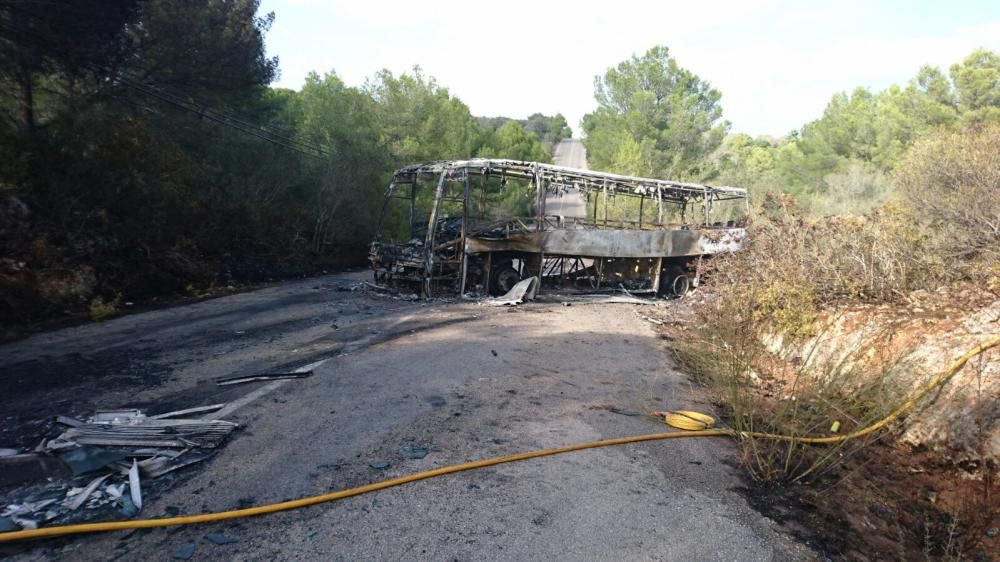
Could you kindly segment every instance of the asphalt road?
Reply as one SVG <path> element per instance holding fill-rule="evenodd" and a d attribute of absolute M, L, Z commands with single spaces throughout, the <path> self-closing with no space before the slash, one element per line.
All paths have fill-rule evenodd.
<path fill-rule="evenodd" d="M 660 340 L 633 305 L 572 306 L 538 303 L 503 310 L 470 302 L 412 302 L 350 289 L 368 273 L 358 272 L 296 282 L 252 292 L 40 335 L 0 348 L 4 393 L 0 398 L 0 435 L 9 443 L 43 428 L 46 415 L 137 405 L 151 413 L 262 394 L 226 416 L 243 426 L 216 456 L 151 487 L 143 516 L 218 511 L 308 496 L 465 461 L 573 443 L 664 430 L 652 418 L 615 414 L 681 407 L 710 410 L 699 390 L 673 369 Z M 811 558 L 811 553 L 749 507 L 738 491 L 742 485 L 731 442 L 693 439 L 592 450 L 458 474 L 287 513 L 217 524 L 75 537 L 0 548 L 0 555 L 15 559 L 168 560 L 176 549 L 195 543 L 194 560 L 485 560 L 786 560 Z M 306 379 L 218 388 L 210 382 L 215 378 L 320 363 Z M 410 444 L 431 449 L 424 459 L 406 459 L 399 451 Z M 212 530 L 237 540 L 219 547 L 203 539 Z M 41 383 L 29 376 L 45 367 Z M 390 463 L 385 470 L 371 468 L 378 461 Z"/>
<path fill-rule="evenodd" d="M 568 217 L 586 217 L 587 212 L 585 202 L 577 189 L 570 189 L 564 193 L 549 196 L 546 201 L 546 214 L 553 215 L 560 215 Z M 583 169 L 587 169 L 586 151 L 581 139 L 566 139 L 557 144 L 554 153 L 554 164 L 562 166 Z"/>
<path fill-rule="evenodd" d="M 556 145 L 553 159 L 555 164 L 560 166 L 583 169 L 588 169 L 585 147 L 580 139 L 565 139 Z"/>

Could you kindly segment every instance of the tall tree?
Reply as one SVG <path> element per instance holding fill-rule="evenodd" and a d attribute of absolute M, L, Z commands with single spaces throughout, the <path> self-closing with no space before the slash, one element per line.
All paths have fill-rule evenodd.
<path fill-rule="evenodd" d="M 380 71 L 364 88 L 375 100 L 379 126 L 385 142 L 398 164 L 432 160 L 470 157 L 479 143 L 480 131 L 477 121 L 472 116 L 467 106 L 457 98 L 451 96 L 448 90 L 438 85 L 435 79 L 425 77 L 417 66 L 411 74 L 403 74 L 397 77 L 387 70 Z"/>
<path fill-rule="evenodd" d="M 129 39 L 136 54 L 129 69 L 136 79 L 161 87 L 169 88 L 198 99 L 243 95 L 268 84 L 274 79 L 278 66 L 277 57 L 266 58 L 263 38 L 274 19 L 274 13 L 257 16 L 260 0 L 143 0 L 137 24 L 129 27 Z"/>
<path fill-rule="evenodd" d="M 564 116 L 560 112 L 553 116 L 547 116 L 540 113 L 536 113 L 531 115 L 525 120 L 521 122 L 525 130 L 536 135 L 541 142 L 551 145 L 557 143 L 561 140 L 572 136 L 572 131 L 569 127 Z"/>
<path fill-rule="evenodd" d="M 953 65 L 950 70 L 951 77 L 956 87 L 960 109 L 972 120 L 979 121 L 1000 119 L 1000 53 L 978 48 L 959 64 Z"/>
<path fill-rule="evenodd" d="M 138 0 L 0 0 L 0 84 L 6 96 L 16 101 L 16 115 L 10 115 L 22 131 L 33 131 L 36 125 L 37 86 L 40 81 L 60 80 L 73 83 L 86 82 L 90 87 L 99 84 L 110 68 L 122 62 L 128 50 L 125 38 L 126 25 L 133 17 L 137 8 Z"/>
<path fill-rule="evenodd" d="M 526 130 L 521 124 L 514 120 L 510 120 L 494 132 L 487 134 L 487 140 L 484 146 L 479 149 L 478 156 L 489 158 L 503 158 L 527 161 L 550 162 L 550 156 L 537 137 Z"/>
<path fill-rule="evenodd" d="M 730 125 L 722 119 L 721 94 L 692 72 L 679 66 L 666 46 L 656 46 L 640 57 L 635 56 L 595 78 L 595 97 L 599 108 L 584 117 L 589 162 L 597 168 L 681 179 L 700 179 L 708 174 L 710 165 L 707 156 L 718 147 Z"/>

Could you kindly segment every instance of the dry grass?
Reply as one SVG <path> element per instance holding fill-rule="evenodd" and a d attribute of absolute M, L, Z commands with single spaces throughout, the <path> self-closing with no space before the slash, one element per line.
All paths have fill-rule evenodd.
<path fill-rule="evenodd" d="M 881 419 L 903 400 L 903 391 L 894 384 L 889 374 L 896 365 L 894 358 L 883 358 L 874 365 L 868 347 L 822 360 L 811 357 L 799 357 L 785 360 L 768 351 L 763 343 L 763 329 L 753 313 L 742 314 L 742 322 L 726 322 L 719 313 L 720 302 L 716 301 L 700 312 L 700 322 L 674 344 L 674 354 L 683 368 L 697 377 L 710 389 L 723 410 L 726 424 L 740 432 L 760 432 L 802 437 L 841 434 L 863 428 Z M 752 478 L 766 484 L 802 481 L 821 476 L 844 461 L 871 441 L 872 437 L 821 446 L 747 436 L 741 440 L 741 461 Z"/>

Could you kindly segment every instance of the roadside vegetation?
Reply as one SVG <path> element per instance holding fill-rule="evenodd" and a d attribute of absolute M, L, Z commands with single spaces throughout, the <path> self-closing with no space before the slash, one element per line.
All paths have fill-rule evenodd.
<path fill-rule="evenodd" d="M 919 338 L 908 342 L 893 324 L 846 327 L 836 319 L 837 310 L 880 310 L 905 315 L 916 294 L 954 294 L 948 313 L 960 316 L 1000 298 L 1000 54 L 977 50 L 945 72 L 926 66 L 907 84 L 876 92 L 864 88 L 834 95 L 821 117 L 780 139 L 731 134 L 722 114 L 720 94 L 658 47 L 617 66 L 595 80 L 598 109 L 583 120 L 590 163 L 605 170 L 748 187 L 753 204 L 744 250 L 715 258 L 702 271 L 709 288 L 694 311 L 694 319 L 670 341 L 680 365 L 709 388 L 730 428 L 803 437 L 842 434 L 866 427 L 887 415 L 933 373 L 917 371 L 904 360 L 921 351 Z M 814 512 L 806 526 L 835 552 L 862 560 L 872 552 L 901 557 L 964 559 L 1000 549 L 986 534 L 1000 516 L 996 479 L 998 460 L 986 445 L 997 423 L 978 419 L 1000 399 L 999 385 L 971 375 L 970 404 L 981 404 L 972 417 L 952 421 L 977 428 L 979 456 L 956 465 L 949 452 L 923 454 L 892 446 L 901 429 L 899 423 L 887 433 L 824 447 L 749 437 L 740 440 L 741 462 L 752 479 L 769 491 L 761 493 L 763 507 L 797 502 L 804 507 L 790 519 Z M 927 471 L 921 463 L 935 467 L 935 479 L 918 479 L 925 486 L 951 490 L 946 503 L 906 482 Z M 846 348 L 830 350 L 826 331 L 855 333 Z M 870 519 L 891 521 L 888 540 Z M 878 481 L 892 474 L 879 488 L 865 483 Z M 944 369 L 951 355 L 933 368 Z"/>
<path fill-rule="evenodd" d="M 310 74 L 299 91 L 268 87 L 278 74 L 278 59 L 265 56 L 264 40 L 275 14 L 258 15 L 259 1 L 119 0 L 108 2 L 61 0 L 54 3 L 18 2 L 0 4 L 0 277 L 0 325 L 14 325 L 74 314 L 100 319 L 113 315 L 126 303 L 167 295 L 196 295 L 235 283 L 271 279 L 362 263 L 389 174 L 399 166 L 426 160 L 486 156 L 548 161 L 552 144 L 572 134 L 563 117 L 535 114 L 524 120 L 474 117 L 464 103 L 418 68 L 400 75 L 380 70 L 361 86 L 348 86 L 333 71 Z"/>

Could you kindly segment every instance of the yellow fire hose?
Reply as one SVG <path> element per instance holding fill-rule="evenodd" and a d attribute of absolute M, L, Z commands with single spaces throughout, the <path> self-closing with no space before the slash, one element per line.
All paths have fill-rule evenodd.
<path fill-rule="evenodd" d="M 213 522 L 280 512 L 342 499 L 448 474 L 514 462 L 589 449 L 642 442 L 682 438 L 727 436 L 765 438 L 816 444 L 829 444 L 865 436 L 885 426 L 913 407 L 917 402 L 964 367 L 969 360 L 987 350 L 1000 345 L 1000 336 L 980 344 L 953 361 L 948 368 L 934 377 L 911 398 L 883 419 L 865 428 L 845 435 L 826 437 L 800 437 L 757 432 L 743 433 L 728 429 L 710 429 L 715 420 L 704 414 L 686 411 L 669 412 L 665 420 L 668 424 L 689 431 L 658 433 L 611 439 L 503 456 L 444 467 L 340 491 L 256 507 L 213 513 L 163 518 L 67 525 L 0 533 L 0 543 L 29 539 L 48 538 L 66 535 L 121 530 L 150 528 Z"/>

